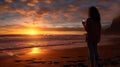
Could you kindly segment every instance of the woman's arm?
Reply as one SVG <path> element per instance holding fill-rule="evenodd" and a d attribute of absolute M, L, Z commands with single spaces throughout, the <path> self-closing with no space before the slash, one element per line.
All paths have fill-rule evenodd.
<path fill-rule="evenodd" d="M 82 21 L 83 26 L 86 31 L 86 22 L 84 21 Z"/>

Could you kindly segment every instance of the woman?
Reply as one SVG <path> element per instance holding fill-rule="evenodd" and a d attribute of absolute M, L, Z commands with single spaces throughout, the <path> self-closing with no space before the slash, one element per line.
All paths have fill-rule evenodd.
<path fill-rule="evenodd" d="M 100 40 L 101 30 L 100 17 L 99 11 L 98 11 L 96 7 L 93 6 L 89 8 L 88 13 L 88 20 L 87 18 L 86 22 L 82 22 L 83 25 L 87 33 L 86 38 L 87 44 L 89 49 L 90 55 L 91 67 L 95 67 L 95 65 L 98 67 L 99 67 L 98 60 L 97 44 L 98 44 Z"/>

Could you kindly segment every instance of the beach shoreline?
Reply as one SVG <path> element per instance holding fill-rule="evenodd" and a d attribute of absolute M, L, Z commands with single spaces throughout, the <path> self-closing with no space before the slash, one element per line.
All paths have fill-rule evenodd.
<path fill-rule="evenodd" d="M 5 58 L 5 55 L 3 59 L 2 57 L 1 55 L 0 67 L 11 67 L 9 66 L 16 67 L 65 67 L 69 66 L 68 67 L 72 66 L 76 67 L 74 66 L 78 67 L 76 66 L 90 67 L 89 56 L 88 48 L 86 47 L 78 47 L 78 48 L 62 49 L 53 49 L 43 50 L 43 53 L 33 54 L 35 55 L 25 54 L 12 55 L 10 56 Z M 100 61 L 101 65 L 110 67 L 119 67 L 120 65 L 120 53 L 119 48 L 120 50 L 120 45 L 118 44 L 114 45 L 103 45 L 98 47 L 100 57 Z M 25 49 L 23 51 L 27 50 L 26 51 L 29 49 Z M 21 49 L 20 51 L 22 51 Z"/>

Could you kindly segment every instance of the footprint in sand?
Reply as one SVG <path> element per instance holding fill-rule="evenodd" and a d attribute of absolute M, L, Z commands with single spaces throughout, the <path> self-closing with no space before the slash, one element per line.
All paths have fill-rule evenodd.
<path fill-rule="evenodd" d="M 69 60 L 65 62 L 71 63 L 75 63 L 84 62 L 87 60 Z"/>
<path fill-rule="evenodd" d="M 19 63 L 23 61 L 23 60 L 16 59 L 18 60 L 13 60 L 18 63 Z"/>
<path fill-rule="evenodd" d="M 63 67 L 87 67 L 87 65 L 83 63 L 79 63 L 77 64 L 71 64 L 63 65 Z"/>
<path fill-rule="evenodd" d="M 66 56 L 61 56 L 61 58 L 68 59 L 72 57 Z"/>
<path fill-rule="evenodd" d="M 45 61 L 38 60 L 34 60 L 30 63 L 36 63 L 45 64 L 47 62 Z"/>

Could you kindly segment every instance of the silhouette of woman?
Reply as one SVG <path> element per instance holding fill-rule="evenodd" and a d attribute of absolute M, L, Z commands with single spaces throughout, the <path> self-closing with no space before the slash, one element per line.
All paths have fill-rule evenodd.
<path fill-rule="evenodd" d="M 98 11 L 96 7 L 93 6 L 89 8 L 88 13 L 88 18 L 85 23 L 84 20 L 82 23 L 87 33 L 86 38 L 87 44 L 89 49 L 90 55 L 91 67 L 95 67 L 96 64 L 96 67 L 99 67 L 98 58 L 97 45 L 98 44 L 100 40 L 101 30 L 100 17 L 99 11 Z"/>

